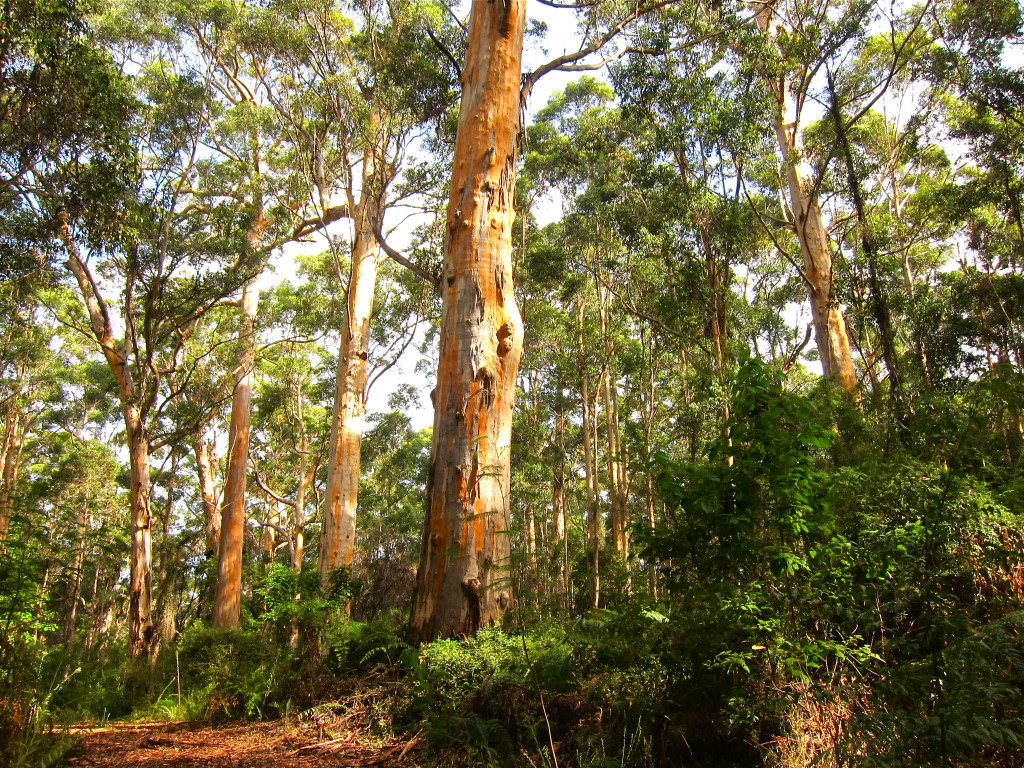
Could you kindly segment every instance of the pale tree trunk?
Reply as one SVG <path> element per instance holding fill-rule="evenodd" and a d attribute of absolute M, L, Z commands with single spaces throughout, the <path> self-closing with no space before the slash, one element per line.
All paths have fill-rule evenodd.
<path fill-rule="evenodd" d="M 536 512 L 532 499 L 528 499 L 524 505 L 521 538 L 522 551 L 524 556 L 520 573 L 519 587 L 520 593 L 518 597 L 520 604 L 528 599 L 532 608 L 539 609 L 540 601 L 540 591 L 544 585 L 538 570 L 538 529 Z M 540 433 L 538 392 L 540 372 L 535 370 L 531 376 L 529 389 L 530 399 L 528 430 L 535 435 Z"/>
<path fill-rule="evenodd" d="M 553 556 L 556 564 L 556 584 L 559 594 L 559 602 L 564 609 L 568 609 L 568 595 L 569 591 L 568 576 L 567 547 L 568 543 L 566 527 L 567 511 L 564 468 L 560 463 L 553 466 L 552 477 L 552 542 L 554 546 Z"/>
<path fill-rule="evenodd" d="M 528 598 L 531 606 L 536 609 L 539 605 L 539 590 L 541 585 L 538 575 L 536 516 L 532 503 L 525 504 L 523 519 L 522 542 L 526 561 L 525 566 L 525 573 L 520 583 L 526 594 L 519 597 L 520 602 Z"/>
<path fill-rule="evenodd" d="M 360 450 L 365 421 L 368 348 L 379 255 L 374 232 L 380 221 L 380 202 L 377 196 L 378 176 L 371 142 L 367 144 L 363 159 L 363 188 L 354 214 L 355 234 L 352 250 L 352 260 L 337 368 L 335 405 L 329 447 L 328 471 L 323 504 L 323 523 L 319 553 L 319 571 L 322 583 L 326 585 L 335 570 L 351 568 L 354 556 L 360 468 Z"/>
<path fill-rule="evenodd" d="M 91 649 L 100 623 L 99 618 L 102 614 L 103 609 L 101 603 L 107 602 L 100 600 L 99 595 L 101 564 L 98 558 L 93 574 L 91 598 L 87 603 L 90 607 L 87 627 L 84 644 L 85 649 Z"/>
<path fill-rule="evenodd" d="M 204 431 L 197 431 L 192 437 L 192 445 L 197 467 L 203 516 L 204 535 L 207 559 L 214 557 L 219 551 L 219 544 L 221 524 L 220 503 L 220 490 L 217 483 L 217 460 L 214 441 L 207 439 Z"/>
<path fill-rule="evenodd" d="M 293 506 L 293 532 L 291 552 L 291 561 L 292 569 L 297 573 L 301 573 L 305 542 L 305 502 L 307 489 L 312 479 L 313 472 L 307 474 L 308 452 L 308 445 L 304 431 L 300 448 L 301 452 L 298 477 L 299 483 Z"/>
<path fill-rule="evenodd" d="M 621 444 L 618 413 L 618 397 L 615 385 L 611 381 L 611 368 L 606 373 L 604 386 L 605 415 L 608 449 L 608 468 L 611 502 L 612 532 L 612 543 L 616 553 L 623 558 L 628 557 L 629 549 L 628 524 L 628 482 L 625 459 Z"/>
<path fill-rule="evenodd" d="M 600 599 L 600 552 L 602 541 L 602 524 L 599 501 L 599 487 L 596 464 L 596 454 L 594 446 L 594 403 L 591 399 L 587 378 L 584 374 L 582 385 L 583 426 L 583 435 L 587 505 L 587 519 L 588 541 L 591 558 L 593 585 L 592 607 L 598 608 Z"/>
<path fill-rule="evenodd" d="M 241 582 L 245 511 L 245 500 L 255 352 L 255 319 L 257 310 L 258 292 L 253 281 L 249 281 L 242 290 L 243 319 L 240 334 L 243 349 L 234 387 L 229 435 L 229 449 L 222 515 L 217 579 L 212 622 L 213 628 L 238 628 L 240 619 Z"/>
<path fill-rule="evenodd" d="M 140 657 L 146 653 L 153 639 L 154 627 L 152 617 L 152 526 L 149 439 L 141 421 L 138 407 L 130 403 L 123 408 L 129 441 L 131 482 L 130 489 L 131 519 L 131 556 L 129 610 L 129 627 L 130 649 L 132 657 Z"/>
<path fill-rule="evenodd" d="M 108 308 L 90 271 L 80 255 L 65 214 L 61 214 L 58 220 L 61 238 L 68 255 L 66 266 L 76 279 L 90 318 L 90 326 L 118 386 L 126 430 L 130 462 L 130 531 L 129 636 L 129 653 L 134 659 L 143 656 L 151 643 L 154 629 L 152 619 L 152 514 L 150 506 L 150 442 L 139 403 L 140 397 L 130 364 L 132 352 L 130 339 L 126 338 L 123 343 L 117 345 Z"/>
<path fill-rule="evenodd" d="M 585 318 L 584 302 L 580 299 L 577 312 L 578 332 L 577 340 L 581 371 L 582 427 L 586 497 L 587 501 L 587 524 L 589 552 L 591 559 L 593 586 L 592 607 L 597 608 L 600 600 L 600 551 L 602 540 L 602 529 L 599 502 L 599 487 L 595 441 L 595 418 L 594 413 L 596 396 L 592 401 L 589 376 L 586 369 L 583 331 Z"/>
<path fill-rule="evenodd" d="M 272 488 L 257 473 L 256 481 L 268 499 L 269 511 L 264 525 L 263 544 L 268 561 L 272 560 L 278 548 L 276 534 L 283 536 L 289 552 L 291 569 L 297 574 L 301 573 L 305 546 L 305 506 L 307 493 L 316 473 L 316 462 L 310 469 L 309 444 L 303 412 L 302 377 L 292 379 L 289 386 L 296 404 L 295 420 L 299 434 L 297 453 L 299 457 L 296 494 L 292 499 L 286 498 Z M 292 619 L 289 646 L 294 649 L 298 648 L 300 639 L 298 620 Z M 282 505 L 292 511 L 290 523 L 284 520 Z M 294 599 L 299 600 L 302 595 L 296 594 Z"/>
<path fill-rule="evenodd" d="M 890 171 L 890 212 L 893 217 L 899 249 L 903 289 L 912 313 L 916 298 L 915 278 L 911 261 L 912 251 L 912 242 L 908 236 L 903 216 L 903 212 L 905 196 L 901 193 L 895 161 Z M 927 342 L 922 336 L 915 334 L 915 362 L 921 375 L 925 389 L 932 392 L 933 388 L 929 367 Z M 898 151 L 895 146 L 890 149 L 894 154 Z"/>
<path fill-rule="evenodd" d="M 866 211 L 842 113 L 837 98 L 832 77 L 830 72 L 828 78 L 831 113 L 846 165 L 849 189 L 853 200 L 860 235 L 862 255 L 866 258 L 868 269 L 868 283 L 871 299 L 871 311 L 876 323 L 884 362 L 887 368 L 894 413 L 897 419 L 901 419 L 902 405 L 902 378 L 895 345 L 895 334 L 892 324 L 890 308 L 878 275 L 877 250 L 867 222 Z"/>
<path fill-rule="evenodd" d="M 54 526 L 51 525 L 48 539 L 46 547 L 46 557 L 44 561 L 44 568 L 39 590 L 36 594 L 36 601 L 34 613 L 35 622 L 34 623 L 33 638 L 34 642 L 38 642 L 41 631 L 43 627 L 42 616 L 46 603 L 46 598 L 48 594 L 49 581 L 52 563 L 52 543 Z"/>
<path fill-rule="evenodd" d="M 1000 420 L 1006 444 L 1006 450 L 1008 462 L 1011 467 L 1015 467 L 1018 463 L 1021 452 L 1021 447 L 1024 442 L 1024 422 L 1022 422 L 1021 411 L 1015 399 L 1011 397 L 1005 400 L 1005 420 Z M 1008 391 L 1012 391 L 1012 383 L 1008 379 L 1012 380 L 1014 370 L 1007 347 L 1001 343 L 999 349 L 998 377 L 1004 381 Z"/>
<path fill-rule="evenodd" d="M 652 333 L 649 350 L 650 354 L 649 373 L 645 395 L 646 403 L 646 411 L 644 415 L 645 447 L 649 458 L 652 453 L 654 428 L 657 409 L 657 370 L 654 340 Z M 653 532 L 656 526 L 655 505 L 655 494 L 654 475 L 653 471 L 646 471 L 645 476 L 645 503 L 646 517 L 649 529 Z M 658 582 L 656 566 L 653 562 L 647 562 L 647 569 L 650 594 L 653 601 L 658 601 Z M 641 331 L 641 345 L 644 341 L 644 335 Z"/>
<path fill-rule="evenodd" d="M 767 84 L 776 104 L 775 130 L 786 173 L 795 231 L 800 245 L 804 278 L 807 284 L 816 344 L 825 377 L 835 381 L 854 398 L 860 397 L 843 313 L 833 294 L 833 269 L 828 237 L 814 187 L 813 171 L 804 154 L 800 126 L 801 107 L 804 94 L 793 94 L 789 72 L 779 76 L 767 79 Z M 776 14 L 775 2 L 763 4 L 757 14 L 758 25 L 769 40 L 776 41 L 783 23 Z"/>
<path fill-rule="evenodd" d="M 614 343 L 610 336 L 608 321 L 608 307 L 610 303 L 610 291 L 603 285 L 599 290 L 599 319 L 605 346 L 606 365 L 603 386 L 603 392 L 607 448 L 607 467 L 609 491 L 611 506 L 610 522 L 613 550 L 624 560 L 628 557 L 627 510 L 626 470 L 621 451 L 617 409 L 617 392 L 612 380 L 613 361 L 615 353 Z"/>
<path fill-rule="evenodd" d="M 654 476 L 648 471 L 645 482 L 646 488 L 645 500 L 647 524 L 652 532 L 656 526 Z M 659 598 L 658 576 L 656 566 L 652 561 L 647 564 L 648 581 L 651 599 L 656 602 Z"/>
<path fill-rule="evenodd" d="M 291 564 L 295 573 L 301 573 L 305 544 L 305 508 L 307 491 L 316 473 L 315 461 L 313 468 L 309 470 L 309 444 L 303 412 L 302 389 L 302 380 L 295 382 L 296 416 L 300 432 L 299 450 L 298 485 L 293 505 L 293 519 L 291 557 Z"/>
<path fill-rule="evenodd" d="M 304 434 L 301 444 L 298 478 L 298 486 L 295 497 L 290 500 L 277 492 L 257 475 L 256 480 L 268 499 L 269 511 L 265 522 L 262 545 L 268 560 L 272 559 L 278 547 L 275 534 L 280 534 L 285 538 L 290 554 L 290 565 L 296 573 L 301 573 L 305 544 L 305 501 L 307 493 L 316 473 L 315 465 L 307 471 L 308 458 L 307 441 Z M 292 519 L 290 527 L 286 527 L 283 523 L 280 505 L 285 505 L 292 510 Z"/>
<path fill-rule="evenodd" d="M 726 365 L 725 341 L 727 334 L 727 306 L 724 294 L 725 288 L 717 260 L 711 246 L 711 239 L 706 229 L 702 227 L 702 242 L 705 248 L 710 298 L 709 307 L 709 323 L 711 331 L 716 378 L 719 384 L 721 405 L 719 409 L 720 416 L 719 435 L 724 444 L 731 448 L 732 442 L 729 425 L 730 411 L 728 392 L 728 379 Z M 731 450 L 726 454 L 726 464 L 732 467 L 734 459 Z"/>
<path fill-rule="evenodd" d="M 554 445 L 558 453 L 552 468 L 552 541 L 555 550 L 553 554 L 556 565 L 556 585 L 559 595 L 559 603 L 566 612 L 569 608 L 568 559 L 568 543 L 566 526 L 567 504 L 565 487 L 564 443 L 565 417 L 560 408 L 555 414 L 555 428 Z"/>
<path fill-rule="evenodd" d="M 613 538 L 613 543 L 626 571 L 625 590 L 627 595 L 632 595 L 632 576 L 629 560 L 630 551 L 629 478 L 627 471 L 627 457 L 622 446 L 619 416 L 617 387 L 611 385 L 609 403 L 608 430 L 613 440 L 614 461 L 611 468 L 616 478 L 616 484 L 612 494 L 613 509 L 618 521 L 616 534 Z"/>
<path fill-rule="evenodd" d="M 410 636 L 418 641 L 472 634 L 499 619 L 513 602 L 508 580 L 511 427 L 516 375 L 522 350 L 523 328 L 512 285 L 512 232 L 519 129 L 521 65 L 525 0 L 473 0 L 447 223 L 438 373 L 427 509 L 416 589 L 410 620 Z"/>

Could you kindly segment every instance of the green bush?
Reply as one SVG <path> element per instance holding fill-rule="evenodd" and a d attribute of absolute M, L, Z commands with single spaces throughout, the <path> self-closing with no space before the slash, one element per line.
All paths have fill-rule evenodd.
<path fill-rule="evenodd" d="M 793 393 L 761 363 L 747 359 L 737 371 L 727 438 L 712 444 L 702 462 L 680 463 L 663 456 L 657 463 L 666 517 L 653 534 L 641 525 L 635 532 L 644 560 L 658 564 L 665 592 L 667 624 L 654 652 L 664 667 L 667 693 L 662 711 L 697 759 L 714 754 L 715 765 L 739 765 L 759 759 L 777 765 L 913 766 L 955 763 L 962 765 L 1021 765 L 1024 742 L 1018 574 L 1022 519 L 1011 491 L 997 493 L 973 472 L 972 453 L 956 442 L 927 462 L 895 445 L 890 454 L 855 449 L 862 435 L 832 437 L 812 399 Z M 849 463 L 836 467 L 832 447 L 838 440 Z"/>
<path fill-rule="evenodd" d="M 183 696 L 188 699 L 188 713 L 208 719 L 273 714 L 283 708 L 289 689 L 295 678 L 293 659 L 290 652 L 260 633 L 248 630 L 210 629 L 197 624 L 183 632 L 178 646 Z"/>
<path fill-rule="evenodd" d="M 384 617 L 367 623 L 347 621 L 337 623 L 327 632 L 326 643 L 328 651 L 326 662 L 329 669 L 336 674 L 351 674 L 364 673 L 376 667 L 393 668 L 404 662 L 408 663 L 412 649 L 401 637 L 399 626 Z"/>
<path fill-rule="evenodd" d="M 347 570 L 340 569 L 332 574 L 332 579 L 326 590 L 322 587 L 319 574 L 314 568 L 297 573 L 289 566 L 281 563 L 271 563 L 255 581 L 252 611 L 254 620 L 272 630 L 279 644 L 290 643 L 295 636 L 307 648 L 316 648 L 333 625 L 343 624 L 348 621 L 345 606 L 352 595 Z"/>
<path fill-rule="evenodd" d="M 621 613 L 603 611 L 582 622 L 539 624 L 517 634 L 489 628 L 466 640 L 441 640 L 422 647 L 409 675 L 409 716 L 419 721 L 434 751 L 467 755 L 471 764 L 504 764 L 515 761 L 517 754 L 523 762 L 550 762 L 550 742 L 557 743 L 560 762 L 596 764 L 609 759 L 621 766 L 649 765 L 659 729 L 665 680 L 663 666 L 650 653 L 659 640 L 665 617 L 652 611 L 635 610 Z"/>

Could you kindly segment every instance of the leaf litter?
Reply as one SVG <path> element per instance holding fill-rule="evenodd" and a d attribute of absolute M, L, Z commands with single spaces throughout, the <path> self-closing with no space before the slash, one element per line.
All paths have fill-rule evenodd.
<path fill-rule="evenodd" d="M 75 726 L 70 732 L 79 740 L 67 762 L 73 768 L 321 768 L 417 768 L 416 754 L 420 744 L 419 738 L 370 743 L 354 731 L 339 737 L 323 740 L 323 731 L 310 724 L 290 721 L 267 721 L 218 724 L 175 722 L 138 722 Z"/>

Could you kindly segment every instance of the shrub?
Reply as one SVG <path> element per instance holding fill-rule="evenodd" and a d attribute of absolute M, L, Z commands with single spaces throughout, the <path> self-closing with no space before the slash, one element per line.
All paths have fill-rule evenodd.
<path fill-rule="evenodd" d="M 384 617 L 367 623 L 348 621 L 338 623 L 329 631 L 326 639 L 328 648 L 327 663 L 330 670 L 336 673 L 351 674 L 368 671 L 375 667 L 394 668 L 404 661 L 408 662 L 412 648 L 401 638 L 399 627 Z"/>
<path fill-rule="evenodd" d="M 189 711 L 208 720 L 242 715 L 271 715 L 282 708 L 294 676 L 291 654 L 259 633 L 248 630 L 210 629 L 198 624 L 184 631 L 179 644 L 182 691 L 190 699 Z"/>

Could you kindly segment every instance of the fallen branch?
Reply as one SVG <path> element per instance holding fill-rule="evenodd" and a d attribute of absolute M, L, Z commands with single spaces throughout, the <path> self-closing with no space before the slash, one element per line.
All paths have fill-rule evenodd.
<path fill-rule="evenodd" d="M 302 747 L 291 754 L 296 755 L 308 754 L 319 751 L 330 752 L 335 752 L 339 751 L 346 745 L 351 743 L 355 738 L 355 733 L 350 735 Z"/>

